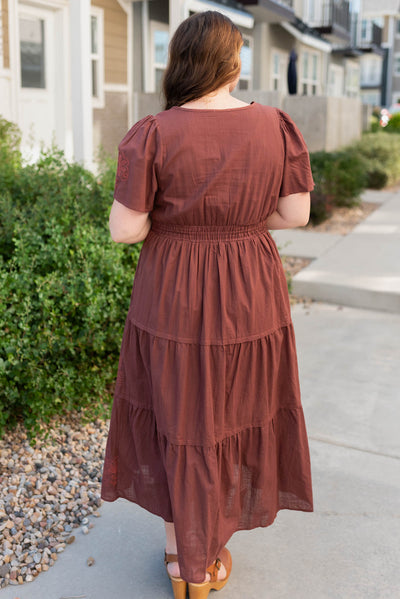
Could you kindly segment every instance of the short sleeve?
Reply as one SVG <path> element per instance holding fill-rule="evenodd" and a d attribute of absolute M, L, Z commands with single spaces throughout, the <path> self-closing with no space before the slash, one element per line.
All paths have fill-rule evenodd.
<path fill-rule="evenodd" d="M 314 182 L 311 169 L 309 153 L 303 137 L 300 131 L 292 119 L 284 112 L 278 109 L 278 113 L 280 124 L 281 134 L 283 138 L 285 155 L 284 160 L 283 172 L 280 190 L 279 197 L 289 196 L 290 194 L 313 191 L 314 187 Z"/>
<path fill-rule="evenodd" d="M 114 193 L 114 198 L 128 208 L 143 212 L 151 212 L 154 206 L 155 196 L 158 188 L 157 175 L 157 170 L 160 164 L 160 148 L 157 123 L 154 115 L 149 115 L 136 122 L 118 145 L 118 163 Z"/>

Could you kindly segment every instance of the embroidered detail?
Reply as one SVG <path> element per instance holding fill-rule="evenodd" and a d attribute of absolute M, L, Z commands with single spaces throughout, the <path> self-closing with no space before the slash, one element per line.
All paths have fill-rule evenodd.
<path fill-rule="evenodd" d="M 123 151 L 119 151 L 118 161 L 117 174 L 117 178 L 122 181 L 126 181 L 128 180 L 129 172 L 129 161 Z"/>

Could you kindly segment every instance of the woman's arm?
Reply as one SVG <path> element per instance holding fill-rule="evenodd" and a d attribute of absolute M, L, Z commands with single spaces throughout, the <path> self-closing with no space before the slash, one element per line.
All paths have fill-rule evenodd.
<path fill-rule="evenodd" d="M 109 220 L 109 227 L 112 239 L 118 243 L 134 244 L 143 241 L 149 232 L 151 227 L 151 220 L 149 212 L 141 212 L 128 208 L 120 202 L 114 199 L 111 209 Z"/>
<path fill-rule="evenodd" d="M 266 224 L 269 229 L 282 229 L 293 228 L 306 225 L 308 223 L 310 215 L 310 192 L 302 192 L 279 198 L 277 208 L 266 220 Z"/>

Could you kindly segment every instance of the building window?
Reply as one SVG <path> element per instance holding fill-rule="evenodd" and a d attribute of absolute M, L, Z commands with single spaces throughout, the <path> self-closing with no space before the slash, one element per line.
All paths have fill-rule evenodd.
<path fill-rule="evenodd" d="M 346 65 L 346 71 L 345 88 L 346 96 L 351 97 L 358 97 L 360 94 L 360 69 L 358 65 Z"/>
<path fill-rule="evenodd" d="M 304 19 L 308 25 L 315 26 L 321 25 L 328 22 L 329 16 L 329 3 L 325 2 L 324 3 L 319 0 L 304 0 L 303 5 L 304 15 Z"/>
<path fill-rule="evenodd" d="M 287 78 L 288 58 L 288 54 L 277 49 L 272 49 L 271 82 L 271 88 L 272 90 L 281 92 L 285 94 L 287 93 Z"/>
<path fill-rule="evenodd" d="M 338 65 L 331 64 L 329 67 L 329 76 L 328 95 L 334 97 L 339 97 L 343 96 L 343 68 Z"/>
<path fill-rule="evenodd" d="M 279 87 L 280 79 L 280 58 L 278 53 L 274 52 L 272 56 L 272 88 L 274 91 L 278 91 L 280 86 Z"/>
<path fill-rule="evenodd" d="M 382 59 L 378 57 L 371 54 L 363 56 L 360 65 L 361 68 L 360 73 L 360 82 L 361 86 L 373 86 L 380 87 L 382 80 Z"/>
<path fill-rule="evenodd" d="M 104 36 L 103 13 L 102 9 L 92 8 L 91 11 L 90 49 L 91 69 L 91 91 L 93 103 L 93 106 L 97 108 L 104 108 Z"/>
<path fill-rule="evenodd" d="M 301 73 L 301 91 L 302 95 L 317 95 L 319 88 L 318 74 L 319 74 L 319 55 L 308 51 L 302 52 Z"/>
<path fill-rule="evenodd" d="M 253 54 L 253 39 L 249 36 L 243 35 L 243 43 L 240 54 L 241 62 L 241 70 L 238 88 L 239 89 L 251 90 L 252 88 Z"/>
<path fill-rule="evenodd" d="M 396 76 L 400 76 L 400 53 L 396 53 L 394 57 L 394 75 Z"/>
<path fill-rule="evenodd" d="M 361 41 L 364 42 L 369 41 L 371 38 L 371 21 L 369 20 L 363 19 L 361 23 Z"/>
<path fill-rule="evenodd" d="M 153 92 L 160 92 L 162 87 L 162 78 L 167 65 L 168 56 L 169 34 L 169 28 L 167 24 L 155 21 L 150 21 L 151 49 L 151 86 Z"/>
<path fill-rule="evenodd" d="M 45 33 L 44 20 L 39 18 L 31 17 L 21 17 L 19 21 L 20 51 L 21 75 L 21 87 L 26 88 L 30 88 L 45 89 L 46 85 L 45 68 Z"/>

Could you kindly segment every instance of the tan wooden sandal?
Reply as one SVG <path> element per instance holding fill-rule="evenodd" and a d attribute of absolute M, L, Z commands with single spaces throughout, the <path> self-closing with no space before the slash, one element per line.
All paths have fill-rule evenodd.
<path fill-rule="evenodd" d="M 174 562 L 178 562 L 178 556 L 175 554 L 167 554 L 165 551 L 164 558 L 164 562 L 167 572 L 169 578 L 170 578 L 174 595 L 174 599 L 186 599 L 187 584 L 188 583 L 181 578 L 171 576 L 169 572 L 167 567 L 169 563 Z"/>
<path fill-rule="evenodd" d="M 211 566 L 206 570 L 210 575 L 210 580 L 206 582 L 197 584 L 198 583 L 188 583 L 189 591 L 189 599 L 207 599 L 207 598 L 211 589 L 218 590 L 223 588 L 227 582 L 232 569 L 232 559 L 229 550 L 225 547 L 221 551 L 219 556 Z M 222 580 L 218 580 L 218 573 L 222 562 L 226 570 L 226 577 Z"/>

